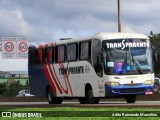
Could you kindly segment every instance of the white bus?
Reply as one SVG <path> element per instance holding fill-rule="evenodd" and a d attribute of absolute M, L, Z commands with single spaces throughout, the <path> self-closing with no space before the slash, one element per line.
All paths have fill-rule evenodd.
<path fill-rule="evenodd" d="M 46 44 L 40 44 L 36 46 L 32 45 L 29 48 L 29 61 L 28 65 L 29 75 L 30 93 L 37 96 L 47 96 L 49 104 L 61 104 L 64 98 L 78 98 L 81 104 L 97 104 L 101 98 L 124 98 L 129 103 L 135 103 L 137 95 L 153 94 L 154 88 L 154 74 L 152 60 L 152 53 L 150 41 L 146 35 L 133 33 L 98 33 L 98 34 L 88 37 L 64 39 L 57 42 L 50 43 Z"/>

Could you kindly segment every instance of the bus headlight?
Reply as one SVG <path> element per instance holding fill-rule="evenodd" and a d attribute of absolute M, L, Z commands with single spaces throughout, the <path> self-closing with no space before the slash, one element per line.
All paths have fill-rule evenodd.
<path fill-rule="evenodd" d="M 111 86 L 119 86 L 121 85 L 117 82 L 107 82 L 104 84 Z"/>
<path fill-rule="evenodd" d="M 154 84 L 154 80 L 147 80 L 142 84 L 149 85 Z"/>

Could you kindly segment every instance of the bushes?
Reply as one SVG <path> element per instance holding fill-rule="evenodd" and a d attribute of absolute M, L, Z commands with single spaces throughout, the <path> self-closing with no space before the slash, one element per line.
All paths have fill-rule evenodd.
<path fill-rule="evenodd" d="M 0 96 L 4 96 L 4 95 L 7 90 L 7 83 L 1 83 L 0 86 Z"/>
<path fill-rule="evenodd" d="M 156 34 L 154 34 L 151 30 L 150 35 L 150 37 L 149 35 L 151 42 L 153 54 L 154 66 L 154 70 L 155 74 L 160 74 L 160 33 Z"/>
<path fill-rule="evenodd" d="M 12 97 L 17 95 L 20 90 L 24 89 L 28 89 L 28 86 L 26 82 L 26 85 L 21 85 L 19 79 L 18 81 L 12 80 L 8 80 L 7 82 L 3 83 L 0 84 L 0 96 L 3 97 Z"/>

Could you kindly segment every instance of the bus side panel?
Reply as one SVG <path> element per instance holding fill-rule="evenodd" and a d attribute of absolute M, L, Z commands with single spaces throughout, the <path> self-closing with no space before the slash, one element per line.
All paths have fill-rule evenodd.
<path fill-rule="evenodd" d="M 94 97 L 104 97 L 105 92 L 104 91 L 104 85 L 102 77 L 99 77 L 95 72 L 92 66 L 89 62 L 85 61 L 81 61 L 79 62 L 75 62 L 65 63 L 62 65 L 57 65 L 59 64 L 54 65 L 55 69 L 55 72 L 57 76 L 57 81 L 59 81 L 59 83 L 62 89 L 62 93 L 61 95 L 58 91 L 57 94 L 57 96 L 76 97 L 84 97 L 85 95 L 85 86 L 88 84 L 90 84 L 92 88 Z M 67 76 L 63 75 L 64 71 L 68 72 L 67 73 Z"/>
<path fill-rule="evenodd" d="M 29 79 L 30 89 L 30 93 L 36 96 L 46 96 L 46 88 L 48 84 L 49 86 L 49 83 L 46 76 L 44 71 L 42 65 L 33 65 L 29 66 Z"/>

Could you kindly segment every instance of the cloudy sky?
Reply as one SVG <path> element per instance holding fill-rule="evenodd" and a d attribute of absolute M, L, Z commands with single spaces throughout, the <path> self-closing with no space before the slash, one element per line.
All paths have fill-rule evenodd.
<path fill-rule="evenodd" d="M 0 37 L 7 36 L 30 36 L 32 43 L 47 42 L 55 41 L 63 37 L 76 37 L 83 36 L 92 35 L 99 32 L 117 32 L 117 0 L 0 0 Z M 160 0 L 121 0 L 121 8 L 122 32 L 135 32 L 142 33 L 148 35 L 151 30 L 155 33 L 160 33 L 160 17 L 159 13 L 160 9 Z M 18 71 L 23 70 L 27 70 L 27 60 L 8 60 L 0 58 L 0 71 L 9 71 L 14 70 Z"/>

